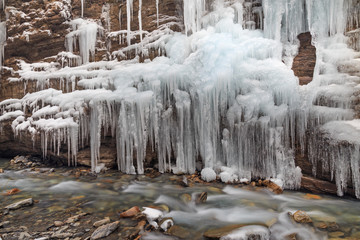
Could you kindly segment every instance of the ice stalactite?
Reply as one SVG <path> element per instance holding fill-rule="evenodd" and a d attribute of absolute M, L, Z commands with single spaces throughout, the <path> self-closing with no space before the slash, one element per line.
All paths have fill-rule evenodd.
<path fill-rule="evenodd" d="M 349 12 L 344 1 L 326 0 L 283 0 L 275 1 L 263 0 L 260 7 L 260 1 L 215 1 L 209 13 L 204 0 L 184 1 L 184 18 L 185 34 L 171 32 L 169 25 L 162 25 L 151 33 L 144 31 L 139 23 L 139 31 L 131 31 L 133 0 L 127 0 L 127 30 L 110 33 L 116 37 L 127 38 L 128 46 L 118 52 L 124 58 L 126 50 L 146 53 L 150 48 L 165 52 L 164 56 L 140 64 L 138 57 L 133 60 L 87 63 L 95 48 L 98 27 L 96 23 L 77 19 L 72 21 L 73 31 L 67 37 L 67 49 L 72 52 L 78 43 L 84 65 L 59 70 L 49 63 L 28 64 L 21 62 L 21 69 L 17 72 L 22 79 L 35 80 L 46 87 L 47 78 L 59 78 L 86 89 L 69 93 L 46 90 L 16 101 L 0 104 L 3 121 L 16 117 L 13 128 L 16 133 L 24 129 L 34 132 L 35 127 L 41 132 L 43 124 L 35 126 L 31 118 L 26 118 L 23 111 L 28 107 L 33 110 L 32 118 L 57 121 L 56 137 L 43 133 L 43 149 L 59 148 L 60 142 L 70 144 L 71 155 L 78 150 L 73 145 L 90 148 L 93 172 L 101 161 L 101 139 L 110 135 L 116 138 L 117 164 L 120 170 L 132 174 L 143 174 L 149 151 L 157 153 L 157 165 L 160 172 L 192 173 L 204 168 L 213 175 L 233 181 L 237 179 L 272 178 L 282 179 L 285 188 L 294 189 L 300 187 L 301 171 L 295 164 L 294 157 L 295 143 L 300 143 L 303 152 L 308 151 L 311 156 L 321 156 L 321 159 L 310 158 L 316 172 L 316 166 L 323 165 L 323 169 L 330 171 L 337 183 L 340 196 L 344 192 L 347 182 L 352 181 L 358 197 L 360 191 L 356 160 L 359 153 L 358 143 L 349 139 L 337 139 L 335 129 L 346 129 L 354 117 L 354 93 L 358 88 L 359 78 L 345 73 L 358 66 L 355 59 L 358 54 L 347 47 L 347 39 L 344 35 Z M 298 80 L 289 66 L 298 46 L 297 34 L 310 30 L 317 48 L 317 60 L 313 83 L 299 88 Z M 138 20 L 142 22 L 142 1 L 139 1 Z M 131 40 L 140 36 L 141 43 L 131 44 Z M 59 55 L 73 59 L 73 55 L 64 53 Z M 38 72 L 33 69 L 40 66 L 45 70 Z M 316 134 L 307 138 L 309 130 Z M 264 13 L 264 22 L 258 20 Z M 77 134 L 78 143 L 73 140 Z M 332 151 L 324 151 L 330 146 Z M 290 59 L 284 62 L 284 56 Z"/>
<path fill-rule="evenodd" d="M 6 42 L 6 22 L 4 21 L 5 22 L 0 22 L 0 67 L 1 69 L 4 57 L 4 49 Z"/>
<path fill-rule="evenodd" d="M 131 23 L 133 12 L 133 0 L 128 0 L 126 1 L 127 17 L 127 42 L 130 47 L 131 43 L 131 35 L 130 37 L 131 29 Z"/>
<path fill-rule="evenodd" d="M 79 49 L 82 60 L 82 63 L 88 63 L 90 60 L 90 56 L 94 56 L 97 37 L 99 31 L 101 31 L 101 27 L 95 22 L 79 18 L 71 21 L 70 23 L 72 27 L 72 32 L 66 35 L 66 39 L 65 44 L 67 51 L 72 52 L 75 50 L 77 45 L 79 46 Z"/>
<path fill-rule="evenodd" d="M 84 4 L 85 0 L 81 0 L 81 15 L 82 19 L 84 15 Z"/>
<path fill-rule="evenodd" d="M 122 17 L 122 10 L 120 6 L 119 11 L 119 17 L 118 15 L 119 23 L 119 30 L 122 30 L 122 19 L 121 21 Z"/>
<path fill-rule="evenodd" d="M 159 25 L 159 0 L 156 0 L 156 16 L 157 28 Z"/>
<path fill-rule="evenodd" d="M 190 34 L 199 31 L 201 28 L 201 18 L 203 17 L 205 10 L 205 0 L 184 0 L 183 4 L 184 8 L 184 18 L 185 34 Z"/>
<path fill-rule="evenodd" d="M 141 45 L 143 38 L 142 22 L 142 0 L 139 0 L 139 6 L 138 15 L 139 27 L 140 43 Z"/>

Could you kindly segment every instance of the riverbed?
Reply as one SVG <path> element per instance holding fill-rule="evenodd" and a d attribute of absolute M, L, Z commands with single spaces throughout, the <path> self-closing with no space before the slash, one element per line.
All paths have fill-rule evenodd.
<path fill-rule="evenodd" d="M 124 220 L 120 219 L 120 213 L 134 206 L 141 208 L 152 206 L 162 210 L 165 217 L 173 218 L 174 224 L 181 230 L 170 234 L 154 230 L 142 234 L 142 239 L 202 239 L 205 232 L 209 230 L 220 229 L 229 225 L 244 224 L 268 229 L 270 239 L 290 239 L 289 236 L 297 236 L 293 239 L 360 239 L 360 201 L 348 198 L 342 198 L 326 195 L 317 195 L 293 191 L 285 191 L 279 195 L 273 193 L 266 188 L 247 185 L 229 185 L 217 182 L 206 183 L 194 180 L 188 175 L 189 182 L 188 186 L 181 184 L 184 176 L 167 174 L 126 175 L 114 170 L 110 170 L 97 175 L 90 173 L 88 168 L 61 168 L 37 167 L 18 169 L 9 167 L 9 159 L 0 159 L 0 167 L 5 170 L 0 176 L 0 190 L 2 194 L 0 202 L 2 208 L 12 203 L 29 198 L 34 198 L 35 204 L 31 206 L 12 211 L 6 215 L 2 215 L 0 222 L 9 221 L 8 227 L 0 228 L 0 235 L 4 239 L 18 239 L 20 233 L 27 232 L 33 239 L 40 238 L 44 232 L 54 231 L 54 221 L 62 221 L 79 213 L 87 213 L 78 224 L 69 225 L 77 234 L 78 239 L 85 239 L 91 235 L 94 230 L 93 222 L 108 217 L 114 221 L 121 220 L 119 228 L 105 239 L 126 239 L 123 233 L 137 224 L 134 220 Z M 312 224 L 296 223 L 289 214 L 299 210 L 305 211 L 312 218 Z M 196 203 L 196 197 L 203 192 L 207 192 L 207 200 L 202 203 Z M 11 195 L 6 195 L 10 190 L 15 188 L 20 189 L 18 193 Z"/>

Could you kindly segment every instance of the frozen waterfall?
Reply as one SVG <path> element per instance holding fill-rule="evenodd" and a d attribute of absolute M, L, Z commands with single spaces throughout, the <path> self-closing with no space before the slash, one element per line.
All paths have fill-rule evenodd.
<path fill-rule="evenodd" d="M 360 132 L 359 123 L 355 119 L 353 96 L 358 89 L 359 76 L 351 76 L 343 71 L 359 66 L 359 53 L 348 47 L 345 34 L 348 20 L 354 18 L 350 11 L 352 0 L 280 0 L 276 1 L 216 0 L 184 0 L 184 33 L 176 33 L 161 25 L 152 34 L 142 30 L 141 0 L 138 13 L 140 43 L 132 43 L 135 32 L 130 29 L 133 15 L 133 0 L 126 0 L 127 29 L 116 34 L 126 34 L 127 49 L 142 49 L 136 53 L 146 53 L 145 49 L 161 49 L 165 55 L 139 63 L 139 56 L 127 61 L 111 61 L 89 62 L 96 49 L 97 36 L 102 27 L 88 20 L 76 19 L 71 22 L 72 30 L 65 38 L 68 52 L 74 52 L 78 46 L 83 65 L 58 69 L 50 63 L 42 63 L 44 71 L 33 71 L 33 65 L 24 63 L 18 72 L 21 77 L 17 80 L 45 82 L 41 91 L 27 95 L 22 99 L 0 102 L 0 112 L 6 116 L 3 120 L 13 119 L 12 126 L 16 135 L 28 131 L 34 136 L 40 135 L 44 158 L 49 151 L 59 153 L 63 145 L 67 144 L 70 164 L 75 164 L 78 150 L 90 146 L 92 170 L 101 162 L 101 142 L 104 137 L 110 136 L 116 139 L 117 162 L 119 170 L 131 174 L 142 174 L 147 153 L 157 152 L 156 166 L 160 172 L 191 173 L 206 168 L 212 169 L 219 175 L 231 169 L 231 179 L 277 178 L 282 180 L 285 188 L 292 189 L 300 188 L 301 169 L 296 166 L 294 157 L 296 145 L 300 145 L 303 153 L 307 152 L 316 172 L 316 167 L 320 164 L 332 174 L 338 186 L 340 196 L 346 190 L 347 182 L 352 181 L 356 194 L 360 198 L 359 161 L 359 144 L 352 131 Z M 298 34 L 310 31 L 317 50 L 317 59 L 313 82 L 307 86 L 299 86 L 299 82 L 291 69 L 292 59 L 296 56 L 299 45 Z M 64 83 L 62 90 L 46 89 L 47 79 L 58 79 Z M 347 136 L 338 137 L 337 129 L 343 129 Z M 124 48 L 111 54 L 124 56 Z M 72 84 L 72 92 L 64 87 Z M 84 90 L 75 90 L 78 85 Z M 158 26 L 158 4 L 156 0 Z"/>

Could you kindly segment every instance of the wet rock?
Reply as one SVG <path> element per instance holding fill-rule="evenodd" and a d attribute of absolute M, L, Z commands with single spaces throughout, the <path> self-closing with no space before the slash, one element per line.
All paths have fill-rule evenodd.
<path fill-rule="evenodd" d="M 75 227 L 79 227 L 80 226 L 80 222 L 75 222 L 77 223 L 72 223 L 71 226 Z"/>
<path fill-rule="evenodd" d="M 256 240 L 269 239 L 270 237 L 270 232 L 268 228 L 263 226 L 255 225 L 248 225 L 250 226 L 245 226 L 235 230 L 226 235 L 221 237 L 220 240 L 236 240 L 241 239 Z"/>
<path fill-rule="evenodd" d="M 139 207 L 137 206 L 135 206 L 131 208 L 126 211 L 122 212 L 120 215 L 120 217 L 124 218 L 128 218 L 133 217 L 139 213 L 140 211 Z"/>
<path fill-rule="evenodd" d="M 208 240 L 215 240 L 219 239 L 224 236 L 237 229 L 241 227 L 247 226 L 243 224 L 235 224 L 233 225 L 226 226 L 221 228 L 211 229 L 207 231 L 203 234 L 203 237 Z"/>
<path fill-rule="evenodd" d="M 263 182 L 262 180 L 262 185 L 263 185 L 268 188 L 268 189 L 276 194 L 281 194 L 283 193 L 283 189 L 280 186 L 273 182 L 269 180 L 264 180 Z"/>
<path fill-rule="evenodd" d="M 125 227 L 121 229 L 121 231 L 118 236 L 120 240 L 121 239 L 137 239 L 137 237 L 138 237 L 141 230 L 136 227 Z"/>
<path fill-rule="evenodd" d="M 137 229 L 142 230 L 143 230 L 146 224 L 146 221 L 145 220 L 141 220 L 136 227 Z"/>
<path fill-rule="evenodd" d="M 32 237 L 31 236 L 29 233 L 25 232 L 21 232 L 19 236 L 19 240 L 28 240 Z"/>
<path fill-rule="evenodd" d="M 142 211 L 143 214 L 147 216 L 146 217 L 149 223 L 151 224 L 152 222 L 157 220 L 163 216 L 163 212 L 157 209 L 149 207 L 145 207 L 144 209 L 146 210 Z"/>
<path fill-rule="evenodd" d="M 181 195 L 180 199 L 184 202 L 187 203 L 191 202 L 191 198 L 192 199 L 190 194 L 184 193 L 186 194 Z"/>
<path fill-rule="evenodd" d="M 335 238 L 340 238 L 346 235 L 342 232 L 338 231 L 336 232 L 332 232 L 328 234 L 330 236 L 328 237 Z"/>
<path fill-rule="evenodd" d="M 105 224 L 110 223 L 110 219 L 111 218 L 107 217 L 103 219 L 95 222 L 93 225 L 95 227 L 99 227 Z"/>
<path fill-rule="evenodd" d="M 304 198 L 310 200 L 320 200 L 323 198 L 321 196 L 313 194 L 309 194 L 309 193 L 305 195 Z"/>
<path fill-rule="evenodd" d="M 181 239 L 192 239 L 191 233 L 186 229 L 182 227 L 176 225 L 172 225 L 174 226 L 170 227 L 166 233 L 169 235 L 174 236 Z"/>
<path fill-rule="evenodd" d="M 292 216 L 293 220 L 299 223 L 312 223 L 312 220 L 311 219 L 306 212 L 299 210 L 300 211 L 296 211 Z"/>
<path fill-rule="evenodd" d="M 64 223 L 60 221 L 55 221 L 54 224 L 55 227 L 61 227 Z"/>
<path fill-rule="evenodd" d="M 12 159 L 13 161 L 14 159 L 13 163 L 17 164 L 21 163 L 25 164 L 29 163 L 29 159 L 27 157 L 23 156 L 17 156 Z"/>
<path fill-rule="evenodd" d="M 28 198 L 28 199 L 23 200 L 7 206 L 5 208 L 5 213 L 8 213 L 9 210 L 14 210 L 24 207 L 33 205 L 34 202 L 32 198 Z"/>
<path fill-rule="evenodd" d="M 10 221 L 5 221 L 0 223 L 0 228 L 4 228 L 8 226 L 10 223 Z"/>
<path fill-rule="evenodd" d="M 207 192 L 203 192 L 199 194 L 196 198 L 195 202 L 198 204 L 205 203 L 207 199 Z"/>
<path fill-rule="evenodd" d="M 52 234 L 51 238 L 54 239 L 52 238 L 59 239 L 63 239 L 67 238 L 72 237 L 73 234 L 71 233 L 64 233 L 60 232 L 56 232 Z"/>
<path fill-rule="evenodd" d="M 174 225 L 173 219 L 171 218 L 163 218 L 159 223 L 160 228 L 165 232 L 171 227 Z"/>
<path fill-rule="evenodd" d="M 322 230 L 326 230 L 330 232 L 335 232 L 340 230 L 340 229 L 339 225 L 335 222 L 318 222 L 314 224 L 315 227 Z"/>
<path fill-rule="evenodd" d="M 88 214 L 86 213 L 82 213 L 77 215 L 76 215 L 69 218 L 64 222 L 67 223 L 73 223 L 79 221 L 80 218 Z"/>
<path fill-rule="evenodd" d="M 112 223 L 111 223 L 101 226 L 94 231 L 90 239 L 93 240 L 100 239 L 108 236 L 113 232 L 119 227 L 119 221 L 117 221 Z"/>
<path fill-rule="evenodd" d="M 13 188 L 13 189 L 7 191 L 4 195 L 8 196 L 17 194 L 17 193 L 21 191 L 17 188 Z"/>
<path fill-rule="evenodd" d="M 189 187 L 189 184 L 187 179 L 186 176 L 183 176 L 182 180 L 179 181 L 179 184 L 184 187 Z"/>
<path fill-rule="evenodd" d="M 293 233 L 289 234 L 286 236 L 285 237 L 286 240 L 298 240 L 298 234 L 296 233 Z"/>

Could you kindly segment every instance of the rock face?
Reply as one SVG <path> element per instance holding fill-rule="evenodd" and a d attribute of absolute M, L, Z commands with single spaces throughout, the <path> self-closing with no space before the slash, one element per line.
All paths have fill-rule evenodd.
<path fill-rule="evenodd" d="M 298 38 L 300 42 L 300 45 L 298 54 L 294 59 L 292 68 L 294 72 L 294 73 L 299 79 L 300 86 L 301 85 L 305 85 L 312 81 L 315 66 L 316 60 L 316 49 L 312 44 L 312 38 L 311 33 L 307 32 L 299 35 Z"/>

